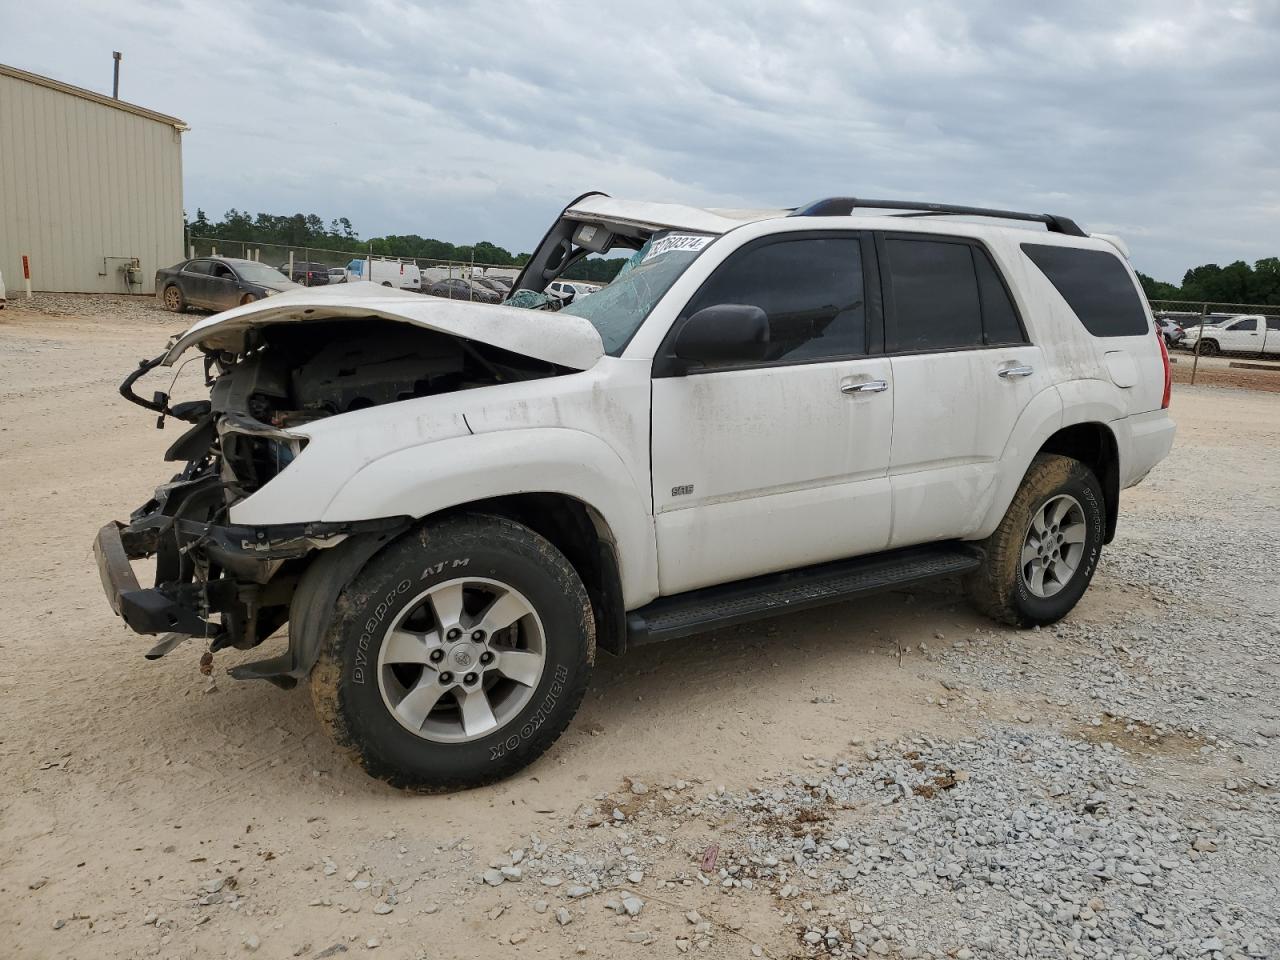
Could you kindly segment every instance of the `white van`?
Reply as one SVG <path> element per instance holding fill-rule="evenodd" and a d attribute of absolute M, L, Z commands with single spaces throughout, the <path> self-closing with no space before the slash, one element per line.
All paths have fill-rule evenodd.
<path fill-rule="evenodd" d="M 351 260 L 347 266 L 348 279 L 352 281 L 369 280 L 384 286 L 419 291 L 422 285 L 421 271 L 416 263 L 383 258 L 361 258 Z"/>

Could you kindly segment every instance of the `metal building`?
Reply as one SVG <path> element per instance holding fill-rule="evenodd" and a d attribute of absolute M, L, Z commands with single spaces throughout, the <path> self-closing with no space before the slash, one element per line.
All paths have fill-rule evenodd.
<path fill-rule="evenodd" d="M 181 120 L 75 86 L 0 64 L 0 269 L 12 300 L 21 297 L 24 255 L 28 256 L 33 290 L 61 292 L 153 293 L 155 269 L 178 262 L 183 256 L 182 132 L 189 128 Z"/>

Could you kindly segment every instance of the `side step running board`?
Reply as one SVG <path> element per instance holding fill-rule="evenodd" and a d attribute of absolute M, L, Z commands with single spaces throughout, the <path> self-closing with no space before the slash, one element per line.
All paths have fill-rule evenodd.
<path fill-rule="evenodd" d="M 980 565 L 983 555 L 980 549 L 972 545 L 950 542 L 897 550 L 865 557 L 831 562 L 777 574 L 767 575 L 660 598 L 627 615 L 628 644 L 641 644 L 689 636 L 701 632 L 789 612 L 811 608 L 883 590 L 907 586 L 939 577 L 967 573 Z"/>

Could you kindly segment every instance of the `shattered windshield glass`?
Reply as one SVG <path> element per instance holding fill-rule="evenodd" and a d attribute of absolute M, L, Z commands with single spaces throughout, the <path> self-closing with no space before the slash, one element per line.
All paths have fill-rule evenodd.
<path fill-rule="evenodd" d="M 654 306 L 687 268 L 715 238 L 711 235 L 665 232 L 653 236 L 626 262 L 610 284 L 589 296 L 580 297 L 561 311 L 587 320 L 596 328 L 609 355 L 618 356 Z"/>

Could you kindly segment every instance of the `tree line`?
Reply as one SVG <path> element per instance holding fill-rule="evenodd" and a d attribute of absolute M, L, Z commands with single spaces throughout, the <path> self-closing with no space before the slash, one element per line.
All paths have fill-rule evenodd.
<path fill-rule="evenodd" d="M 1156 280 L 1139 272 L 1138 276 L 1149 299 L 1158 300 L 1202 301 L 1233 304 L 1280 305 L 1280 256 L 1257 260 L 1252 266 L 1243 261 L 1237 261 L 1224 267 L 1217 264 L 1206 264 L 1186 271 L 1181 286 Z"/>
<path fill-rule="evenodd" d="M 455 261 L 500 266 L 523 266 L 530 257 L 530 253 L 514 253 L 487 240 L 471 244 L 457 244 L 413 234 L 387 236 L 362 239 L 348 218 L 342 217 L 325 222 L 316 214 L 281 215 L 243 211 L 232 208 L 219 220 L 211 220 L 203 209 L 197 209 L 194 219 L 185 219 L 187 235 L 226 242 L 337 250 L 359 255 L 372 252 L 374 256 Z M 593 258 L 582 262 L 570 271 L 569 279 L 607 283 L 616 275 L 626 258 Z"/>

